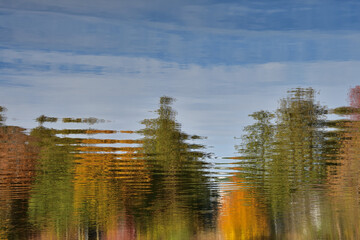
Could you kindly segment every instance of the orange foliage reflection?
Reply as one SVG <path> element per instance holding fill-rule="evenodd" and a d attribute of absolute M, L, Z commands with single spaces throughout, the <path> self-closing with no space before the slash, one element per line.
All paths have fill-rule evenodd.
<path fill-rule="evenodd" d="M 225 195 L 222 200 L 222 205 L 218 222 L 221 233 L 222 232 L 224 239 L 234 239 L 238 240 L 245 239 L 265 239 L 270 237 L 270 229 L 267 216 L 263 209 L 263 205 L 257 201 L 254 195 L 254 190 L 246 187 L 246 184 L 242 182 L 236 177 L 232 177 L 232 181 L 235 183 L 230 191 L 225 193 Z"/>

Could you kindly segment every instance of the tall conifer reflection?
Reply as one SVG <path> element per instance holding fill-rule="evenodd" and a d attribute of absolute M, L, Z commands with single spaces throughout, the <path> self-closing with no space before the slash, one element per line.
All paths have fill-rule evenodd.
<path fill-rule="evenodd" d="M 171 105 L 174 99 L 169 97 L 161 97 L 160 102 L 160 107 L 156 111 L 157 117 L 153 119 L 146 119 L 141 122 L 146 127 L 138 132 L 144 135 L 143 142 L 143 151 L 147 164 L 151 178 L 151 191 L 144 202 L 143 211 L 145 210 L 144 214 L 136 214 L 140 218 L 138 222 L 146 223 L 140 225 L 140 233 L 143 239 L 156 239 L 166 236 L 173 239 L 189 239 L 196 231 L 205 227 L 207 223 L 213 221 L 214 214 L 216 210 L 211 199 L 211 193 L 207 176 L 205 170 L 208 164 L 204 161 L 207 154 L 201 151 L 205 146 L 187 142 L 191 140 L 200 139 L 200 137 L 195 135 L 188 135 L 180 130 L 180 125 L 175 119 L 176 112 L 172 109 Z"/>

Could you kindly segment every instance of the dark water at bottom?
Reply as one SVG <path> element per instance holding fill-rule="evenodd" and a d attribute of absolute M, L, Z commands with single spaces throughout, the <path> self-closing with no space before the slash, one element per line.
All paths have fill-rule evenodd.
<path fill-rule="evenodd" d="M 143 129 L 131 131 L 93 129 L 93 124 L 100 123 L 104 120 L 93 118 L 57 118 L 41 116 L 37 119 L 39 126 L 31 129 L 5 125 L 5 113 L 1 116 L 0 140 L 0 239 L 360 239 L 359 189 L 360 125 L 360 90 L 356 87 L 350 90 L 350 106 L 328 109 L 315 101 L 314 90 L 301 88 L 289 90 L 288 97 L 280 100 L 279 108 L 273 112 L 259 111 L 249 115 L 255 122 L 246 127 L 240 142 L 235 147 L 238 155 L 216 157 L 209 152 L 207 147 L 201 144 L 203 137 L 184 133 L 176 120 L 171 97 L 162 97 L 154 118 L 142 120 Z M 55 128 L 57 122 L 78 124 L 78 128 L 61 129 Z M 336 120 L 328 120 L 329 114 L 337 116 Z"/>

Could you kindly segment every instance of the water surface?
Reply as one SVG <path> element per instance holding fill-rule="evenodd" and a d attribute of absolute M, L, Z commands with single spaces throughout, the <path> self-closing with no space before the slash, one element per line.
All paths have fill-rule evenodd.
<path fill-rule="evenodd" d="M 359 3 L 355 1 L 209 1 L 108 1 L 82 0 L 62 1 L 17 0 L 0 2 L 0 239 L 359 239 L 359 186 L 358 145 L 360 94 L 358 79 L 360 66 Z"/>

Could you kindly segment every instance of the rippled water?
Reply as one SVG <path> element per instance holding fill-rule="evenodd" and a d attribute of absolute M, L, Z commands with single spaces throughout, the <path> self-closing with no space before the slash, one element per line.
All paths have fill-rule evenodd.
<path fill-rule="evenodd" d="M 0 0 L 0 239 L 18 240 L 27 239 L 130 239 L 168 240 L 207 239 L 360 239 L 360 161 L 360 70 L 360 2 L 348 0 L 285 1 L 281 0 L 232 1 L 208 0 L 194 1 L 98 0 Z"/>
<path fill-rule="evenodd" d="M 273 112 L 262 110 L 249 115 L 254 120 L 253 124 L 246 126 L 242 138 L 235 147 L 238 152 L 236 156 L 217 159 L 202 142 L 205 138 L 183 132 L 172 107 L 173 98 L 162 96 L 153 118 L 140 121 L 144 128 L 137 130 L 101 130 L 95 127 L 104 124 L 105 120 L 94 118 L 58 118 L 41 115 L 36 119 L 38 126 L 27 130 L 18 126 L 7 125 L 3 122 L 0 129 L 1 145 L 0 197 L 1 205 L 1 236 L 5 239 L 276 239 L 356 239 L 360 237 L 358 229 L 359 215 L 359 126 L 360 87 L 350 89 L 351 106 L 328 109 L 315 101 L 313 88 L 299 88 L 288 91 L 288 96 L 280 100 L 278 109 Z M 58 129 L 52 127 L 58 122 L 79 127 Z M 338 114 L 338 118 L 332 121 L 327 118 L 328 114 Z M 5 120 L 6 109 L 2 108 L 2 120 Z"/>

